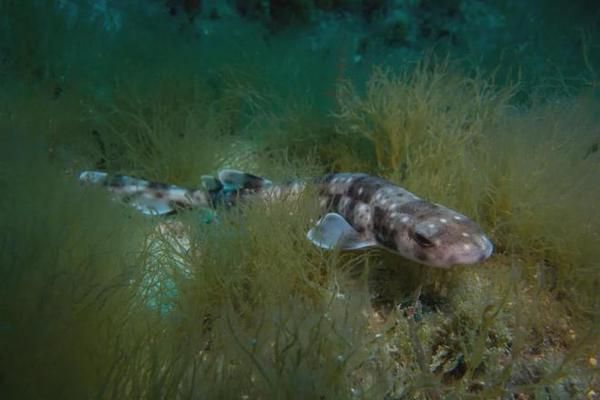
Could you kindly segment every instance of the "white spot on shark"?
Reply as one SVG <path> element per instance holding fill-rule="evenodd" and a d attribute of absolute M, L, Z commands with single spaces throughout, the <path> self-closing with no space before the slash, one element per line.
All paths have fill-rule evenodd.
<path fill-rule="evenodd" d="M 293 184 L 291 189 L 291 193 L 295 195 L 298 195 L 303 189 L 304 188 L 303 185 L 297 182 Z"/>
<path fill-rule="evenodd" d="M 362 203 L 361 203 L 358 208 L 358 211 L 362 213 L 368 214 L 370 208 L 368 204 Z"/>

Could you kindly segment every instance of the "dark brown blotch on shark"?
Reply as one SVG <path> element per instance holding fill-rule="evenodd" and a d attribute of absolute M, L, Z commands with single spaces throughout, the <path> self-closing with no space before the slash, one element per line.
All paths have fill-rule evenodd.
<path fill-rule="evenodd" d="M 148 188 L 152 190 L 161 191 L 165 191 L 170 189 L 171 187 L 172 186 L 164 183 L 156 182 L 151 182 L 148 184 Z"/>
<path fill-rule="evenodd" d="M 104 182 L 104 186 L 105 186 L 117 189 L 122 188 L 126 185 L 125 178 L 125 176 L 117 174 L 118 175 L 111 176 L 107 179 Z"/>
<path fill-rule="evenodd" d="M 361 176 L 354 179 L 353 180 L 348 189 L 348 195 L 352 198 L 365 203 L 369 203 L 379 189 L 380 189 L 386 184 L 380 179 L 368 176 Z"/>

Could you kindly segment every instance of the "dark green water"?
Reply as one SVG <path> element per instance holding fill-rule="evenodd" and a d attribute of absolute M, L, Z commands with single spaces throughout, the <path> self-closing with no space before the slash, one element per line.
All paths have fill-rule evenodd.
<path fill-rule="evenodd" d="M 223 0 L 96 0 L 0 0 L 0 353 L 0 398 L 5 399 L 161 398 L 230 399 L 403 399 L 514 398 L 543 399 L 598 398 L 600 225 L 600 98 L 600 8 L 595 1 L 371 0 Z M 76 178 L 82 170 L 99 170 L 194 188 L 223 168 L 241 169 L 278 182 L 330 172 L 365 172 L 386 178 L 427 199 L 452 207 L 478 222 L 495 243 L 495 254 L 482 265 L 442 269 L 424 267 L 383 251 L 322 252 L 304 238 L 318 216 L 313 195 L 277 204 L 254 204 L 228 211 L 194 210 L 164 218 L 145 216 L 111 198 L 100 188 L 81 187 Z"/>

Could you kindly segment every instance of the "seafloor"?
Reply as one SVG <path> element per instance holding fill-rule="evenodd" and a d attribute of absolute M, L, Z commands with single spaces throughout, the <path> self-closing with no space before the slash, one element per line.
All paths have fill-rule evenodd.
<path fill-rule="evenodd" d="M 596 1 L 532 0 L 228 0 L 1 0 L 0 17 L 0 399 L 599 399 L 600 341 L 600 7 Z M 101 189 L 80 186 L 76 177 L 81 170 L 98 170 L 191 187 L 223 168 L 243 170 L 277 181 L 303 178 L 334 171 L 360 171 L 387 178 L 426 199 L 452 207 L 479 222 L 495 244 L 495 254 L 483 264 L 445 269 L 421 266 L 384 251 L 326 252 L 307 242 L 305 234 L 319 216 L 312 194 L 282 203 L 252 203 L 230 210 L 193 210 L 166 217 L 150 217 L 112 199 Z"/>

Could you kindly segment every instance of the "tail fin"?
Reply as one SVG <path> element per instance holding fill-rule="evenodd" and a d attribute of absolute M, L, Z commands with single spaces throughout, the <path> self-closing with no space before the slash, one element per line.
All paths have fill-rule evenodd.
<path fill-rule="evenodd" d="M 146 215 L 161 215 L 170 214 L 182 208 L 206 207 L 210 207 L 209 196 L 202 190 L 190 190 L 178 186 L 144 180 L 122 175 L 110 175 L 106 173 L 97 171 L 84 171 L 79 176 L 79 181 L 86 184 L 99 185 L 104 187 L 114 195 L 114 197 L 131 205 Z"/>

